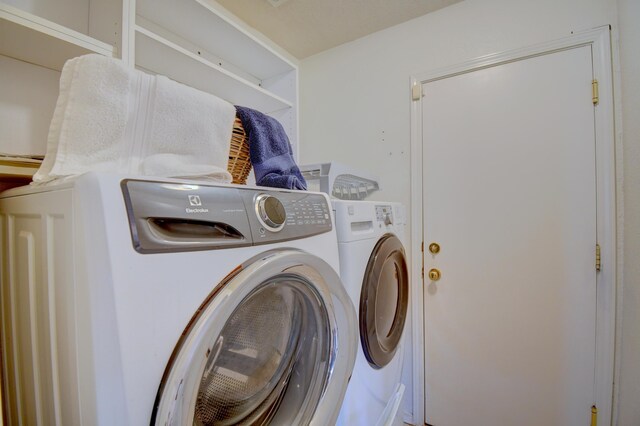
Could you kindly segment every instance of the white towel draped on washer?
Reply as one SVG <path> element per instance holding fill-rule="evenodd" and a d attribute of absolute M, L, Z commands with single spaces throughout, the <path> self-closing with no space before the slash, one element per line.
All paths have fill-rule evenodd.
<path fill-rule="evenodd" d="M 164 177 L 195 177 L 230 182 L 231 176 L 227 170 L 229 148 L 235 114 L 233 105 L 212 95 L 173 81 L 163 76 L 154 76 L 126 67 L 121 61 L 95 54 L 91 54 L 68 60 L 62 71 L 59 96 L 49 131 L 46 156 L 41 167 L 34 176 L 34 182 L 41 183 L 90 171 L 108 171 Z"/>

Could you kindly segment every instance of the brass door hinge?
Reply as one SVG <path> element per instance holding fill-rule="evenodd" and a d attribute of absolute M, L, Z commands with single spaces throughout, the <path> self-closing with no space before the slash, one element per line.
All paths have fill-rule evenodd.
<path fill-rule="evenodd" d="M 601 269 L 601 249 L 599 244 L 596 244 L 596 271 L 600 271 Z"/>
<path fill-rule="evenodd" d="M 596 406 L 594 404 L 591 408 L 591 426 L 597 426 L 597 415 L 598 411 Z"/>
<path fill-rule="evenodd" d="M 422 96 L 423 96 L 422 91 L 422 84 L 414 84 L 412 87 L 412 99 L 413 101 L 417 101 L 421 100 Z"/>
<path fill-rule="evenodd" d="M 421 254 L 422 264 L 421 273 L 421 277 L 424 283 L 424 241 L 422 241 L 421 244 L 421 250 L 422 256 Z"/>
<path fill-rule="evenodd" d="M 593 78 L 592 83 L 592 101 L 594 105 L 598 105 L 599 101 L 599 93 L 598 80 Z"/>

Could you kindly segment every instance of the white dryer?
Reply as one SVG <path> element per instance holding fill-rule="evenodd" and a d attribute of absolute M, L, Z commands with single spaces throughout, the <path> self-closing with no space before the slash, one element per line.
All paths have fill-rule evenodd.
<path fill-rule="evenodd" d="M 0 230 L 3 256 L 1 290 L 3 396 L 6 424 L 105 425 L 214 425 L 221 424 L 327 425 L 335 423 L 355 358 L 357 335 L 356 315 L 337 273 L 336 235 L 326 194 L 209 184 L 167 179 L 143 179 L 92 173 L 54 186 L 17 188 L 0 195 Z"/>
<path fill-rule="evenodd" d="M 355 307 L 359 325 L 359 346 L 353 373 L 338 420 L 338 425 L 351 426 L 393 425 L 402 424 L 401 404 L 405 385 L 401 384 L 403 359 L 402 335 L 407 318 L 409 291 L 409 277 L 404 245 L 406 217 L 403 205 L 397 203 L 332 200 L 335 213 L 339 247 L 341 278 Z"/>

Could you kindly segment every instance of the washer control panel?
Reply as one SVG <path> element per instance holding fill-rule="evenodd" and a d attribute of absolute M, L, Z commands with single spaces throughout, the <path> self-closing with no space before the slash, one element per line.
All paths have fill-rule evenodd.
<path fill-rule="evenodd" d="M 254 207 L 255 221 L 250 217 L 251 230 L 258 230 L 253 232 L 254 244 L 260 244 L 304 237 L 330 231 L 332 227 L 329 203 L 324 195 L 299 191 L 259 191 L 250 189 L 240 191 L 246 203 L 252 202 Z"/>
<path fill-rule="evenodd" d="M 286 212 L 283 204 L 277 197 L 266 194 L 261 194 L 256 197 L 255 207 L 258 219 L 261 224 L 267 229 L 272 232 L 278 232 L 284 227 L 286 218 Z"/>
<path fill-rule="evenodd" d="M 166 182 L 125 179 L 121 183 L 129 220 L 134 248 L 141 253 L 218 249 L 272 243 L 303 238 L 331 231 L 333 227 L 328 199 L 324 194 L 299 191 L 212 185 L 196 183 Z"/>
<path fill-rule="evenodd" d="M 324 198 L 310 197 L 290 201 L 289 206 L 290 216 L 288 216 L 287 224 L 293 226 L 302 226 L 331 225 L 331 221 L 328 204 Z"/>

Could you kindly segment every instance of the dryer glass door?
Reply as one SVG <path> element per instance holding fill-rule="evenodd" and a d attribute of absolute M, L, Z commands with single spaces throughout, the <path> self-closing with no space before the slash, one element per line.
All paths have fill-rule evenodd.
<path fill-rule="evenodd" d="M 381 368 L 388 364 L 393 358 L 401 339 L 407 314 L 409 285 L 408 280 L 408 273 L 404 249 L 399 239 L 394 234 L 386 234 L 377 243 L 372 252 L 365 271 L 361 293 L 359 311 L 361 344 L 368 362 L 374 368 Z"/>
<path fill-rule="evenodd" d="M 192 321 L 176 350 L 158 395 L 154 415 L 156 424 L 228 425 L 309 424 L 314 416 L 329 380 L 337 349 L 332 334 L 336 324 L 330 301 L 324 293 L 322 276 L 313 268 L 298 265 L 291 268 L 281 268 L 267 276 L 263 274 L 247 274 L 245 269 L 217 288 Z"/>

